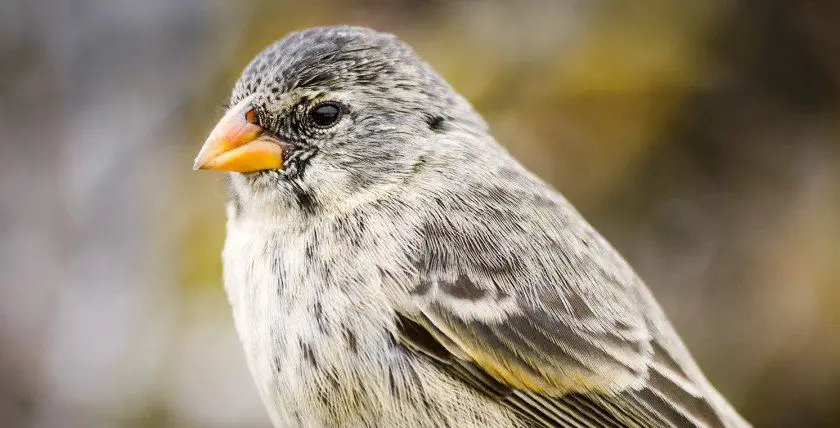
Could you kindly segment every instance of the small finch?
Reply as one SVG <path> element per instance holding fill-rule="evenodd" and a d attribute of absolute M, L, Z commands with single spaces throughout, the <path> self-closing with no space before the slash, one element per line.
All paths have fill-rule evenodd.
<path fill-rule="evenodd" d="M 705 378 L 641 279 L 560 194 L 519 164 L 494 139 L 481 116 L 408 46 L 392 35 L 355 27 L 324 27 L 294 33 L 265 49 L 247 66 L 231 93 L 229 108 L 200 151 L 194 168 L 229 171 L 230 195 L 224 259 L 224 282 L 248 365 L 275 426 L 336 427 L 738 427 L 749 426 Z"/>

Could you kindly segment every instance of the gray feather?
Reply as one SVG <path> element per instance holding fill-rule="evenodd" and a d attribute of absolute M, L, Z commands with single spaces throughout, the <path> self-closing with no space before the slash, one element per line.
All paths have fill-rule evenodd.
<path fill-rule="evenodd" d="M 749 426 L 706 380 L 643 283 L 615 250 L 553 189 L 519 165 L 493 138 L 479 114 L 408 47 L 393 36 L 354 27 L 327 27 L 295 33 L 267 48 L 248 66 L 232 92 L 231 103 L 253 96 L 258 124 L 291 147 L 284 168 L 229 176 L 235 206 L 229 210 L 228 235 L 224 253 L 225 283 L 250 369 L 273 420 L 277 426 L 465 426 L 500 427 L 536 426 L 605 427 L 630 426 Z M 325 101 L 339 103 L 345 111 L 338 123 L 326 128 L 309 127 L 306 116 L 314 104 Z"/>

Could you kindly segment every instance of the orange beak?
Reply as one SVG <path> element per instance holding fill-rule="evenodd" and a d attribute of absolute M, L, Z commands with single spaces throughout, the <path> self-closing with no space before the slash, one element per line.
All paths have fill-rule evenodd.
<path fill-rule="evenodd" d="M 280 142 L 266 133 L 264 129 L 255 123 L 252 99 L 248 97 L 231 108 L 223 117 L 212 131 L 195 160 L 193 170 L 203 169 L 242 172 L 251 172 L 269 169 L 281 169 L 283 165 L 283 149 Z"/>

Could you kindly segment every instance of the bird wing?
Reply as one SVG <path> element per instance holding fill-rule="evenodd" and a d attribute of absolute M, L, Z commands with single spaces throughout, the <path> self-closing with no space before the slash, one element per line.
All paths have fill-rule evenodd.
<path fill-rule="evenodd" d="M 636 345 L 629 341 L 622 343 L 618 336 L 608 335 L 600 338 L 590 335 L 582 336 L 562 323 L 532 322 L 527 315 L 517 315 L 496 321 L 466 320 L 441 307 L 412 316 L 399 315 L 399 338 L 408 348 L 429 358 L 445 371 L 511 408 L 528 419 L 543 426 L 592 427 L 613 427 L 636 426 L 647 427 L 722 426 L 714 410 L 662 348 L 656 348 L 645 358 L 640 354 L 619 356 L 610 351 L 629 352 Z M 631 367 L 633 358 L 649 364 L 647 373 L 635 373 Z M 608 380 L 608 372 L 616 375 L 617 381 Z"/>
<path fill-rule="evenodd" d="M 634 426 L 725 426 L 708 397 L 709 387 L 642 282 L 609 245 L 568 206 L 555 221 L 545 221 L 516 207 L 492 211 L 493 221 L 463 211 L 444 219 L 432 220 L 422 227 L 423 242 L 416 276 L 409 288 L 410 300 L 399 314 L 399 339 L 408 348 L 435 362 L 440 368 L 504 404 L 535 423 L 544 426 L 597 427 Z"/>

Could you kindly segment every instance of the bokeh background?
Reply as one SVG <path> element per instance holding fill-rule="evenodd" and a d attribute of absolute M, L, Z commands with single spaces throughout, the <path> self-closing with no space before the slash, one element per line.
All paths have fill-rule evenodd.
<path fill-rule="evenodd" d="M 194 0 L 3 0 L 0 13 L 0 427 L 268 427 L 268 421 L 246 370 L 220 280 L 225 191 L 220 174 L 192 172 L 191 160 L 221 113 L 220 108 L 240 70 L 262 47 L 290 31 L 313 25 L 353 23 L 396 33 L 409 42 L 486 116 L 499 141 L 526 165 L 560 189 L 629 260 L 650 285 L 711 381 L 758 427 L 840 427 L 840 25 L 840 4 L 835 1 L 760 0 L 449 2 L 427 1 L 301 2 Z"/>

